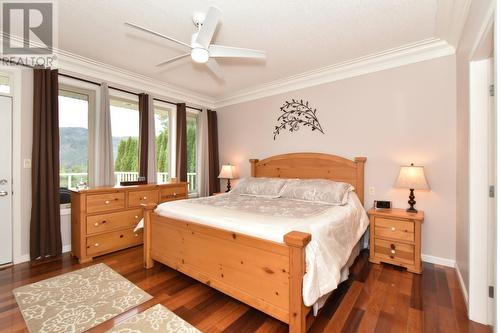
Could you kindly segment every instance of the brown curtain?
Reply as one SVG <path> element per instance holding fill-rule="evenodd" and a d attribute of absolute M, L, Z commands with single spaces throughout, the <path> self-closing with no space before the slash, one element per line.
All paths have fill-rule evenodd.
<path fill-rule="evenodd" d="M 208 125 L 208 137 L 209 173 L 209 195 L 212 195 L 213 193 L 220 192 L 220 182 L 218 178 L 219 170 L 219 162 L 218 139 L 217 114 L 216 111 L 207 110 Z"/>
<path fill-rule="evenodd" d="M 147 94 L 141 93 L 139 96 L 139 152 L 139 177 L 147 177 L 148 165 L 148 123 L 149 97 Z"/>
<path fill-rule="evenodd" d="M 176 170 L 178 181 L 187 182 L 187 126 L 186 111 L 186 107 L 185 103 L 177 103 L 176 131 L 177 133 L 176 137 L 177 141 L 176 146 Z"/>
<path fill-rule="evenodd" d="M 32 159 L 32 200 L 30 234 L 30 260 L 43 259 L 62 254 L 62 246 L 60 226 L 59 179 L 59 135 L 58 112 L 58 70 L 35 68 L 34 73 L 33 132 Z"/>

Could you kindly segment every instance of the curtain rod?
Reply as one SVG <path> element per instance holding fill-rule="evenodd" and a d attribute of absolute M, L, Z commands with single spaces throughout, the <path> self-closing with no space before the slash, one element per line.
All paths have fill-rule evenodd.
<path fill-rule="evenodd" d="M 97 82 L 77 77 L 67 74 L 59 73 L 59 75 L 65 77 L 77 80 L 91 84 L 101 86 L 101 84 Z M 140 94 L 126 90 L 110 86 L 107 88 L 111 89 L 126 93 L 131 94 L 138 96 Z M 173 105 L 177 105 L 178 103 L 173 102 L 156 98 L 152 98 L 155 100 Z M 186 105 L 186 108 L 196 110 L 202 112 L 202 109 L 189 106 Z"/>

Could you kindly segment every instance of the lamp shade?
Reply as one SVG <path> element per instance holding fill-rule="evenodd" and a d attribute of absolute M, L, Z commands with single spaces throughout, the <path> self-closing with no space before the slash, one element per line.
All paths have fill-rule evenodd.
<path fill-rule="evenodd" d="M 233 179 L 237 178 L 236 170 L 235 166 L 228 164 L 222 166 L 221 171 L 218 177 L 218 178 L 227 179 Z"/>
<path fill-rule="evenodd" d="M 414 166 L 413 164 L 409 166 L 401 166 L 399 174 L 394 187 L 401 188 L 419 190 L 429 190 L 430 188 L 427 182 L 425 175 L 423 166 Z"/>

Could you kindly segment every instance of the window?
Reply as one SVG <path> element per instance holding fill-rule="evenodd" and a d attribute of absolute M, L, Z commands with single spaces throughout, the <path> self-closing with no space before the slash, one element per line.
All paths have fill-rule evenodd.
<path fill-rule="evenodd" d="M 10 80 L 9 76 L 8 75 L 0 74 L 0 93 L 9 94 L 11 93 Z"/>
<path fill-rule="evenodd" d="M 192 114 L 188 113 L 187 116 L 187 179 L 189 183 L 189 193 L 198 193 L 197 176 L 197 118 L 197 114 Z"/>
<path fill-rule="evenodd" d="M 89 118 L 91 102 L 91 93 L 77 88 L 65 87 L 60 88 L 58 100 L 59 104 L 60 163 L 60 187 L 64 189 L 75 189 L 79 183 L 84 183 L 88 184 L 89 178 Z M 65 195 L 69 192 L 61 190 L 61 204 L 65 203 L 69 203 L 69 198 Z"/>
<path fill-rule="evenodd" d="M 163 103 L 156 101 L 154 103 L 155 133 L 156 155 L 157 181 L 161 183 L 166 182 L 170 180 L 170 156 L 171 152 L 170 145 L 171 145 L 170 138 L 170 108 Z"/>
<path fill-rule="evenodd" d="M 138 99 L 134 100 L 125 98 L 112 96 L 110 99 L 111 123 L 112 132 L 114 161 L 115 177 L 117 185 L 122 181 L 133 181 L 138 179 L 139 171 L 139 118 Z"/>

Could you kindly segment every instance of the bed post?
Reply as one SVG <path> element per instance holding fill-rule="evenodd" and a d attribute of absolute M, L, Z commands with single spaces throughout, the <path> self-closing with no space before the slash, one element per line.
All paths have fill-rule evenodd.
<path fill-rule="evenodd" d="M 249 161 L 251 165 L 251 177 L 256 177 L 256 164 L 257 164 L 259 160 L 257 159 L 250 159 Z"/>
<path fill-rule="evenodd" d="M 367 159 L 366 157 L 357 157 L 355 158 L 356 168 L 356 193 L 361 203 L 364 205 L 364 169 L 365 163 Z"/>
<path fill-rule="evenodd" d="M 151 257 L 151 217 L 157 205 L 149 203 L 151 204 L 141 204 L 143 211 L 144 226 L 143 237 L 144 244 L 143 251 L 144 255 L 143 256 L 143 263 L 145 268 L 148 269 L 152 268 L 154 266 L 154 262 Z"/>
<path fill-rule="evenodd" d="M 308 308 L 303 303 L 303 299 L 302 284 L 306 266 L 305 257 L 305 248 L 311 239 L 311 234 L 295 231 L 287 233 L 284 237 L 284 241 L 289 248 L 289 327 L 289 333 L 306 333 L 306 319 L 308 312 Z"/>

